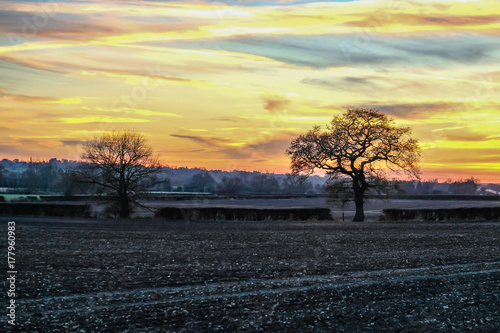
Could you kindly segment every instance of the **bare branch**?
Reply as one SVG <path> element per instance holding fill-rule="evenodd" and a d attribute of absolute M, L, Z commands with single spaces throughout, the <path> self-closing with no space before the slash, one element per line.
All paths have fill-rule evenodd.
<path fill-rule="evenodd" d="M 157 157 L 153 156 L 153 149 L 142 134 L 134 131 L 106 133 L 84 144 L 81 158 L 87 162 L 78 173 L 80 180 L 98 187 L 99 193 L 107 193 L 116 198 L 120 207 L 120 216 L 125 217 L 129 216 L 133 204 L 137 204 L 137 195 L 148 187 L 158 183 L 157 175 L 161 166 Z"/>
<path fill-rule="evenodd" d="M 410 127 L 397 127 L 393 119 L 373 109 L 349 109 L 344 113 L 334 117 L 330 125 L 323 132 L 318 125 L 304 135 L 300 136 L 292 141 L 285 153 L 291 157 L 291 166 L 292 174 L 298 174 L 311 175 L 316 169 L 325 170 L 332 179 L 338 179 L 343 176 L 351 179 L 352 189 L 355 194 L 355 201 L 359 202 L 362 208 L 363 199 L 367 190 L 375 187 L 385 179 L 385 170 L 395 173 L 403 173 L 418 180 L 420 171 L 418 166 L 418 162 L 420 157 L 418 141 L 412 138 Z M 345 178 L 340 185 L 336 184 L 333 188 L 337 190 L 345 188 Z"/>

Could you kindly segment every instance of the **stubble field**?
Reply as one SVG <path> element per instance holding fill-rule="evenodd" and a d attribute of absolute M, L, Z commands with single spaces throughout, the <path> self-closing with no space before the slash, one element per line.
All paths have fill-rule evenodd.
<path fill-rule="evenodd" d="M 500 222 L 440 223 L 242 222 L 178 222 L 123 220 L 17 218 L 16 249 L 18 274 L 17 289 L 17 332 L 145 332 L 268 331 L 273 332 L 390 331 L 472 331 L 497 332 L 500 328 Z"/>

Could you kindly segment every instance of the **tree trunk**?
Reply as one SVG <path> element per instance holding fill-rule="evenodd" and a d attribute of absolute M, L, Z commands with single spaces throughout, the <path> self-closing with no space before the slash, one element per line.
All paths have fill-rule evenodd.
<path fill-rule="evenodd" d="M 126 193 L 120 195 L 120 217 L 123 218 L 128 218 L 130 215 L 130 208 L 128 195 Z"/>
<path fill-rule="evenodd" d="M 358 187 L 355 187 L 354 190 L 355 198 L 354 202 L 355 201 L 356 212 L 354 217 L 353 222 L 363 222 L 365 217 L 364 216 L 364 192 L 365 192 L 362 188 Z"/>

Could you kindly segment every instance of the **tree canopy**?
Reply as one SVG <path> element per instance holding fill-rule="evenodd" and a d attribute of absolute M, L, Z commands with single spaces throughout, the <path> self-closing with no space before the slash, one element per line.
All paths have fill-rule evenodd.
<path fill-rule="evenodd" d="M 144 135 L 135 131 L 110 132 L 84 143 L 81 158 L 87 162 L 78 173 L 81 181 L 92 184 L 97 188 L 99 193 L 104 193 L 111 197 L 121 217 L 128 217 L 133 207 L 137 203 L 136 199 L 143 190 L 159 182 L 157 176 L 161 167 L 159 160 L 154 155 L 153 149 L 148 143 Z"/>
<path fill-rule="evenodd" d="M 356 214 L 353 221 L 364 221 L 363 205 L 366 193 L 370 189 L 375 188 L 386 180 L 390 173 L 403 172 L 413 178 L 419 178 L 419 150 L 418 141 L 411 137 L 411 127 L 397 126 L 392 118 L 376 110 L 363 108 L 348 110 L 342 114 L 334 117 L 330 125 L 324 131 L 318 125 L 305 134 L 298 137 L 292 141 L 285 153 L 291 157 L 291 166 L 292 174 L 298 174 L 311 175 L 316 169 L 325 170 L 330 177 L 330 183 L 336 185 L 339 192 L 348 188 L 352 190 L 356 207 Z M 346 181 L 351 184 L 346 187 Z"/>

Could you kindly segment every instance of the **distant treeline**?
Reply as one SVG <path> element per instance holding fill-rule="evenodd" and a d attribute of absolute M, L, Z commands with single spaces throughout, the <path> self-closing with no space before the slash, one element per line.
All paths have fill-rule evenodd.
<path fill-rule="evenodd" d="M 438 180 L 416 181 L 403 181 L 399 182 L 399 187 L 401 192 L 407 194 L 427 195 L 432 194 L 445 194 L 468 195 L 480 194 L 484 195 L 487 194 L 496 194 L 494 183 L 489 186 L 480 186 L 479 180 L 473 177 L 470 178 L 463 180 L 455 180 L 449 179 L 444 182 L 438 182 Z"/>
<path fill-rule="evenodd" d="M 160 175 L 165 181 L 150 188 L 149 191 L 172 192 L 187 192 L 212 193 L 228 195 L 249 194 L 318 194 L 322 193 L 326 177 L 314 176 L 306 178 L 283 174 L 263 173 L 255 171 L 236 171 L 208 170 L 201 168 L 172 167 L 164 166 Z M 72 176 L 72 171 L 82 166 L 82 162 L 54 159 L 48 161 L 36 162 L 31 162 L 3 159 L 0 163 L 0 186 L 5 191 L 15 193 L 55 193 L 71 195 L 76 194 L 92 194 L 92 189 L 87 185 L 78 183 Z"/>
<path fill-rule="evenodd" d="M 201 168 L 172 167 L 166 166 L 162 170 L 162 177 L 165 181 L 152 187 L 149 191 L 164 192 L 187 192 L 210 193 L 225 195 L 266 194 L 323 194 L 327 177 L 313 176 L 307 178 L 283 174 L 263 173 L 255 171 L 234 171 L 208 170 Z M 72 171 L 82 166 L 82 162 L 53 159 L 48 161 L 36 162 L 3 159 L 0 163 L 0 186 L 4 192 L 19 193 L 53 193 L 70 195 L 79 194 L 92 194 L 93 190 L 86 185 L 77 183 L 72 176 Z M 494 184 L 480 184 L 478 180 L 472 177 L 464 180 L 449 180 L 443 183 L 436 180 L 418 181 L 394 181 L 399 194 L 446 194 L 475 195 L 498 194 L 500 190 L 500 185 Z"/>

